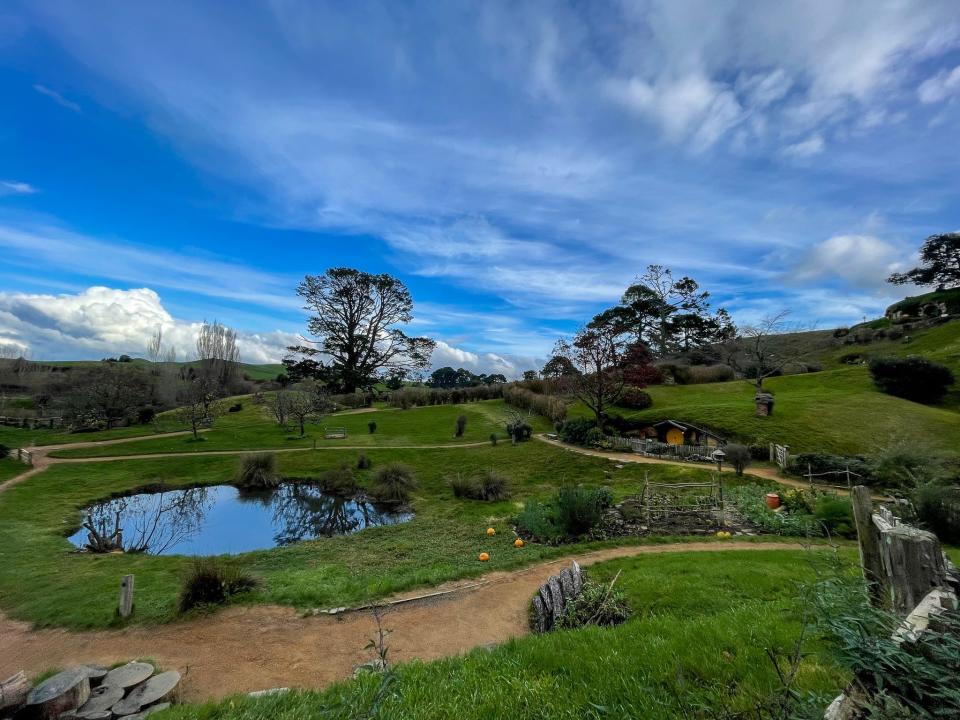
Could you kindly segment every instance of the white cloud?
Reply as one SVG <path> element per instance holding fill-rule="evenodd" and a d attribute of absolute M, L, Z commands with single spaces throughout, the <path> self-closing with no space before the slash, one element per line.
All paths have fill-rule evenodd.
<path fill-rule="evenodd" d="M 825 147 L 825 143 L 823 137 L 818 134 L 810 137 L 800 142 L 785 147 L 783 151 L 785 155 L 800 158 L 808 158 L 822 153 Z"/>
<path fill-rule="evenodd" d="M 166 345 L 175 347 L 180 360 L 192 358 L 196 346 L 196 341 L 202 322 L 175 319 L 164 307 L 157 292 L 147 288 L 125 290 L 102 287 L 92 287 L 75 294 L 48 295 L 0 292 L 0 344 L 28 347 L 36 359 L 83 359 L 121 354 L 143 356 L 152 335 L 161 327 Z M 296 334 L 283 332 L 254 333 L 238 330 L 238 343 L 243 361 L 255 363 L 279 362 L 286 346 L 297 341 Z"/>
<path fill-rule="evenodd" d="M 28 183 L 15 181 L 0 181 L 0 196 L 5 195 L 28 195 L 38 193 L 37 189 Z"/>
<path fill-rule="evenodd" d="M 33 89 L 37 92 L 49 98 L 59 105 L 79 114 L 82 110 L 80 105 L 73 101 L 69 100 L 59 93 L 41 84 L 34 84 Z"/>
<path fill-rule="evenodd" d="M 942 70 L 922 83 L 917 90 L 918 98 L 924 103 L 928 104 L 940 102 L 960 90 L 960 65 L 950 70 Z"/>
<path fill-rule="evenodd" d="M 904 268 L 904 257 L 897 247 L 874 236 L 866 235 L 837 235 L 814 245 L 796 269 L 792 279 L 806 281 L 834 278 L 842 280 L 856 288 L 878 290 L 887 289 L 886 278 L 892 273 Z"/>

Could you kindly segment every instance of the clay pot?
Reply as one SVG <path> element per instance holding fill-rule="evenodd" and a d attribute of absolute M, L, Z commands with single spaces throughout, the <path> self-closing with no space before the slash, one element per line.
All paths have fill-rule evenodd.
<path fill-rule="evenodd" d="M 772 492 L 767 494 L 765 498 L 767 506 L 771 509 L 778 509 L 781 505 L 781 501 L 779 495 L 776 493 Z"/>

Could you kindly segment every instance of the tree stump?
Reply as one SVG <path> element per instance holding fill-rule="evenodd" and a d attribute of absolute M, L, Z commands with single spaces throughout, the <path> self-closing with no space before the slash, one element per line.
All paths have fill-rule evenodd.
<path fill-rule="evenodd" d="M 0 712 L 7 710 L 14 710 L 25 704 L 28 695 L 30 691 L 30 684 L 26 676 L 22 671 L 8 678 L 0 683 Z"/>
<path fill-rule="evenodd" d="M 90 694 L 90 682 L 85 668 L 77 667 L 62 672 L 46 680 L 34 688 L 27 697 L 27 706 L 33 716 L 41 720 L 54 720 L 64 713 L 78 708 L 86 702 Z"/>
<path fill-rule="evenodd" d="M 947 574 L 943 554 L 936 536 L 931 533 L 905 525 L 897 525 L 881 532 L 881 558 L 888 588 L 891 609 L 902 617 L 909 614 L 933 588 L 947 585 Z"/>

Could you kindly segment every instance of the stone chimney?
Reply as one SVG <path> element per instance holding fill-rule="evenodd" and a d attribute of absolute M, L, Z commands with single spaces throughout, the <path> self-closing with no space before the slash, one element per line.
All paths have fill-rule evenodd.
<path fill-rule="evenodd" d="M 755 396 L 756 410 L 756 416 L 761 417 L 769 416 L 773 414 L 774 400 L 774 396 L 768 393 L 760 392 Z"/>

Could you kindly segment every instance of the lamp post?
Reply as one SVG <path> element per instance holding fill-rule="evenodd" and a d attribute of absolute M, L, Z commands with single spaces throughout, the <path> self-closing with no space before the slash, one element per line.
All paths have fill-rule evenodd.
<path fill-rule="evenodd" d="M 725 454 L 722 450 L 718 449 L 711 454 L 717 464 L 718 472 L 722 472 L 722 464 Z"/>

